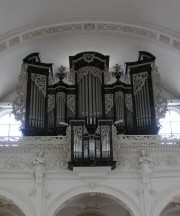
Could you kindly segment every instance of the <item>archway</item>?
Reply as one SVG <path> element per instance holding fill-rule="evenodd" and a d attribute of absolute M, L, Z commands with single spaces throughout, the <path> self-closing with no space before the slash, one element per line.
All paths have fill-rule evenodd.
<path fill-rule="evenodd" d="M 176 216 L 180 215 L 180 188 L 178 187 L 172 189 L 165 194 L 162 195 L 156 202 L 155 208 L 154 209 L 151 214 L 151 216 Z"/>
<path fill-rule="evenodd" d="M 6 212 L 6 215 L 3 211 L 3 213 L 0 212 L 0 215 L 7 216 L 27 216 L 36 216 L 36 214 L 33 207 L 27 200 L 25 197 L 19 194 L 15 193 L 13 193 L 5 189 L 1 188 L 0 189 L 0 208 L 2 211 L 4 207 L 8 210 L 10 210 L 10 212 Z M 13 213 L 18 212 L 15 214 Z M 1 208 L 2 206 L 2 210 Z"/>
<path fill-rule="evenodd" d="M 87 200 L 88 200 L 89 197 L 95 196 L 97 195 L 102 201 L 100 205 L 101 207 L 103 206 L 102 202 L 108 202 L 115 205 L 119 208 L 121 207 L 123 209 L 124 215 L 131 216 L 143 216 L 143 213 L 142 213 L 140 208 L 135 201 L 129 196 L 122 191 L 121 191 L 117 188 L 110 187 L 102 185 L 96 188 L 91 189 L 87 186 L 82 186 L 81 184 L 81 186 L 65 191 L 51 201 L 47 207 L 46 216 L 60 216 L 58 215 L 57 215 L 60 211 L 62 209 L 71 202 L 75 202 L 75 200 L 80 199 L 82 199 L 80 197 L 88 196 Z M 97 208 L 98 211 L 96 211 L 97 216 L 103 215 L 102 214 L 106 215 L 103 210 L 106 210 L 102 208 L 101 209 Z M 93 206 L 86 206 L 90 208 L 84 208 L 85 204 L 82 208 L 82 211 L 88 210 L 85 212 L 88 213 L 92 210 L 95 210 L 91 208 Z M 82 216 L 81 213 L 83 212 L 77 212 L 77 213 L 81 214 L 76 216 Z M 86 200 L 85 199 L 84 203 L 88 202 Z M 96 206 L 99 207 L 99 205 Z"/>
<path fill-rule="evenodd" d="M 160 216 L 176 216 L 180 215 L 180 196 L 176 196 L 178 197 L 174 197 L 166 206 L 161 213 Z"/>
<path fill-rule="evenodd" d="M 24 212 L 11 200 L 6 198 L 2 196 L 0 196 L 0 215 L 7 216 L 17 216 L 15 215 L 21 216 L 25 216 Z"/>
<path fill-rule="evenodd" d="M 126 205 L 116 198 L 110 195 L 103 193 L 91 192 L 89 193 L 83 193 L 75 196 L 70 199 L 62 205 L 61 206 L 54 214 L 54 216 L 62 216 L 64 215 L 69 216 L 73 215 L 78 216 L 88 216 L 92 215 L 97 216 L 106 216 L 110 215 L 114 216 L 120 214 L 123 216 L 126 216 L 133 215 Z"/>

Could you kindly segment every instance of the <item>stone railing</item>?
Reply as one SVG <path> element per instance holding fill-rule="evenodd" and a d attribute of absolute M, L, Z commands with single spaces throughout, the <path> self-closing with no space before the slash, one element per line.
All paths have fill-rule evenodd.
<path fill-rule="evenodd" d="M 180 136 L 170 136 L 152 135 L 117 135 L 115 139 L 115 141 L 123 147 L 129 146 L 142 145 L 151 145 L 149 146 L 156 145 L 180 145 Z"/>
<path fill-rule="evenodd" d="M 9 136 L 5 137 L 0 137 L 0 148 L 9 147 L 50 147 L 48 148 L 55 147 L 61 147 L 68 143 L 67 138 L 68 137 L 58 136 L 30 136 L 25 137 L 21 136 L 22 137 L 14 136 Z"/>
<path fill-rule="evenodd" d="M 67 136 L 32 136 L 28 137 L 9 136 L 5 137 L 0 137 L 0 148 L 3 147 L 26 147 L 35 146 L 58 147 L 69 144 L 69 140 Z M 113 143 L 122 147 L 130 147 L 140 145 L 145 146 L 149 146 L 170 145 L 180 145 L 180 136 L 170 136 L 150 135 L 116 135 L 114 136 L 113 137 Z"/>

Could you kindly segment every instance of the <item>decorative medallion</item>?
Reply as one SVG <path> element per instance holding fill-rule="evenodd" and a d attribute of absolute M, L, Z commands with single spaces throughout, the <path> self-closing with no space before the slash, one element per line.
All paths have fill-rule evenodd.
<path fill-rule="evenodd" d="M 85 61 L 89 63 L 93 61 L 94 61 L 95 54 L 93 53 L 94 54 L 87 53 L 83 53 L 84 62 Z"/>

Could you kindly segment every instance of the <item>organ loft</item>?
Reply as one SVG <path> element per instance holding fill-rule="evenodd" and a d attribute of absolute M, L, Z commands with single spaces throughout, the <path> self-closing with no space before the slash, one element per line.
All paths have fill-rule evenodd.
<path fill-rule="evenodd" d="M 153 66 L 155 62 L 155 57 L 151 54 L 144 51 L 139 51 L 138 60 L 134 62 L 125 62 L 125 71 L 122 71 L 120 66 L 116 65 L 111 75 L 114 76 L 114 82 L 109 84 L 106 80 L 109 73 L 109 61 L 110 57 L 96 52 L 83 52 L 69 57 L 70 71 L 68 76 L 73 84 L 68 84 L 64 80 L 67 75 L 65 67 L 61 66 L 56 74 L 54 73 L 53 64 L 42 63 L 39 53 L 34 53 L 27 56 L 23 61 L 24 91 L 25 98 L 24 101 L 24 116 L 22 129 L 24 136 L 66 136 L 67 127 L 70 129 L 71 155 L 69 163 L 69 169 L 79 166 L 111 166 L 111 169 L 115 169 L 116 163 L 113 159 L 113 147 L 112 138 L 114 129 L 116 134 L 133 135 L 148 135 L 157 134 L 158 128 L 156 117 L 153 80 Z M 15 114 L 18 115 L 17 109 L 14 105 Z"/>

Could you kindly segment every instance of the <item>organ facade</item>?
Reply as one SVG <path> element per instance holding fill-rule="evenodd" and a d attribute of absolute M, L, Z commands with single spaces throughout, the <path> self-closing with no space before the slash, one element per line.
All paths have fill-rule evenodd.
<path fill-rule="evenodd" d="M 113 159 L 113 129 L 117 134 L 132 135 L 154 135 L 158 133 L 158 128 L 156 112 L 155 94 L 153 78 L 153 70 L 155 62 L 155 57 L 148 52 L 140 51 L 138 56 L 138 60 L 134 62 L 125 62 L 125 71 L 122 71 L 120 65 L 116 64 L 111 74 L 109 71 L 109 57 L 96 52 L 83 52 L 69 58 L 70 70 L 68 74 L 72 84 L 67 84 L 64 80 L 67 75 L 65 67 L 61 66 L 56 74 L 54 73 L 53 64 L 41 63 L 40 53 L 33 53 L 27 56 L 23 61 L 23 73 L 25 78 L 24 109 L 24 122 L 22 130 L 25 136 L 66 136 L 67 129 L 69 131 L 71 143 L 69 167 L 71 169 L 76 166 L 111 166 L 111 169 L 115 169 L 116 163 Z M 114 76 L 115 81 L 110 83 L 106 82 L 108 76 Z M 15 114 L 18 115 L 16 107 L 14 105 Z"/>

